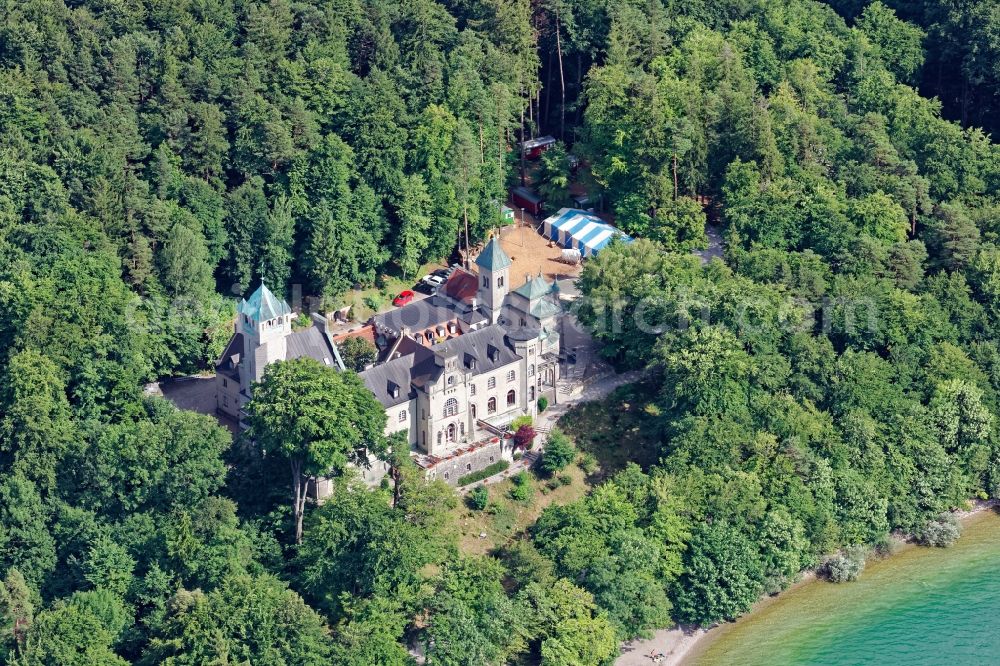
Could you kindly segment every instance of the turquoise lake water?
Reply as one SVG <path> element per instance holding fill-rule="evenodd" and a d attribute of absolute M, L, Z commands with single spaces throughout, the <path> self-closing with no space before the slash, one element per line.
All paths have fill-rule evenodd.
<path fill-rule="evenodd" d="M 702 666 L 737 664 L 742 666 L 796 664 L 842 666 L 858 664 L 947 665 L 1000 664 L 1000 517 L 991 511 L 973 517 L 965 526 L 961 539 L 950 549 L 911 548 L 882 561 L 870 564 L 857 582 L 838 585 L 822 582 L 809 583 L 787 592 L 736 623 L 727 625 L 704 640 L 686 663 Z"/>

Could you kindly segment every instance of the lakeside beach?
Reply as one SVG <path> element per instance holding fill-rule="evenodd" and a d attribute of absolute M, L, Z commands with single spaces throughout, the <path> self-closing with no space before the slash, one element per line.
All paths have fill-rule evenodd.
<path fill-rule="evenodd" d="M 978 555 L 981 550 L 995 554 L 1000 561 L 1000 516 L 996 512 L 996 501 L 977 502 L 971 509 L 954 513 L 963 526 L 963 535 L 950 549 L 927 548 L 899 539 L 892 555 L 869 562 L 858 582 L 839 584 L 821 583 L 813 571 L 805 572 L 800 580 L 778 594 L 760 599 L 749 612 L 737 620 L 707 629 L 674 627 L 657 631 L 651 638 L 625 643 L 615 666 L 662 666 L 771 663 L 775 663 L 770 645 L 779 635 L 784 647 L 794 646 L 798 632 L 811 632 L 810 622 L 819 622 L 824 613 L 850 613 L 854 604 L 853 612 L 859 615 L 867 613 L 866 596 L 882 586 L 901 586 L 893 578 L 903 572 L 911 578 L 923 567 L 925 575 L 933 573 L 932 569 L 949 569 L 949 558 L 954 568 L 961 570 L 963 556 Z M 767 654 L 766 659 L 758 662 L 745 652 L 750 648 Z M 878 593 L 880 609 L 888 609 L 885 591 Z M 918 579 L 920 589 L 929 589 L 933 582 Z M 802 609 L 812 609 L 817 617 L 804 613 Z"/>

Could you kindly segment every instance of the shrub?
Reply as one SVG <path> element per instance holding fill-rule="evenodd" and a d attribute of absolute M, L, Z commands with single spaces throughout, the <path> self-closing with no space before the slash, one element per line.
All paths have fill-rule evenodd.
<path fill-rule="evenodd" d="M 537 407 L 538 413 L 544 412 L 548 405 L 548 399 L 544 396 L 542 396 L 537 399 Z"/>
<path fill-rule="evenodd" d="M 918 536 L 918 540 L 922 545 L 938 547 L 950 547 L 959 538 L 961 530 L 958 522 L 953 515 L 947 513 L 939 515 L 938 519 L 928 522 Z"/>
<path fill-rule="evenodd" d="M 534 490 L 530 482 L 530 477 L 527 472 L 523 471 L 511 478 L 514 485 L 510 492 L 511 498 L 522 503 L 528 503 L 533 498 Z"/>
<path fill-rule="evenodd" d="M 540 463 L 540 469 L 550 475 L 560 471 L 573 461 L 575 454 L 575 449 L 572 442 L 567 435 L 557 428 L 553 428 L 548 437 Z"/>
<path fill-rule="evenodd" d="M 853 545 L 847 547 L 837 554 L 828 559 L 824 566 L 824 571 L 827 577 L 831 582 L 842 583 L 856 580 L 865 567 L 867 555 L 865 548 L 859 545 Z"/>
<path fill-rule="evenodd" d="M 533 426 L 533 418 L 529 415 L 523 415 L 516 418 L 510 423 L 510 427 L 511 431 L 516 432 L 523 426 Z"/>
<path fill-rule="evenodd" d="M 516 447 L 530 449 L 532 446 L 537 433 L 531 425 L 521 425 L 516 431 L 513 438 L 513 442 Z"/>
<path fill-rule="evenodd" d="M 506 470 L 509 466 L 509 462 L 505 460 L 500 460 L 479 471 L 473 472 L 463 476 L 458 479 L 458 486 L 464 486 L 489 477 Z"/>
<path fill-rule="evenodd" d="M 468 495 L 467 501 L 470 508 L 477 510 L 484 510 L 488 504 L 489 496 L 489 490 L 484 486 L 477 486 Z"/>
<path fill-rule="evenodd" d="M 380 310 L 384 302 L 383 298 L 378 294 L 370 294 L 363 297 L 363 302 L 366 307 L 376 312 Z"/>
<path fill-rule="evenodd" d="M 592 474 L 597 470 L 598 462 L 595 456 L 588 452 L 581 455 L 578 463 L 580 468 L 587 474 Z"/>
<path fill-rule="evenodd" d="M 561 485 L 572 485 L 573 481 L 573 477 L 569 474 L 560 474 L 557 478 Z"/>

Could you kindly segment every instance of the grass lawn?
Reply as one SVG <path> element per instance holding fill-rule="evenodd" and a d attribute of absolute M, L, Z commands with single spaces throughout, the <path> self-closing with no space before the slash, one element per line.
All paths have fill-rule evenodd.
<path fill-rule="evenodd" d="M 600 470 L 590 481 L 593 485 L 624 468 L 628 462 L 634 462 L 645 469 L 659 460 L 662 437 L 658 430 L 657 407 L 655 403 L 655 390 L 647 384 L 638 383 L 620 387 L 603 400 L 581 404 L 572 408 L 557 423 L 575 442 L 578 450 L 594 455 L 599 462 Z"/>
<path fill-rule="evenodd" d="M 484 554 L 512 542 L 528 527 L 535 522 L 546 506 L 554 504 L 567 504 L 581 498 L 590 488 L 581 469 L 575 465 L 571 465 L 559 474 L 569 475 L 573 481 L 550 490 L 547 486 L 550 480 L 546 478 L 539 478 L 529 471 L 530 483 L 533 490 L 531 502 L 523 503 L 512 499 L 510 493 L 515 484 L 508 478 L 488 486 L 490 507 L 482 511 L 472 510 L 463 501 L 455 511 L 455 522 L 459 529 L 460 547 L 463 552 L 471 554 Z M 480 538 L 480 534 L 486 534 L 485 538 Z"/>
<path fill-rule="evenodd" d="M 581 498 L 594 486 L 623 468 L 629 462 L 635 462 L 645 468 L 657 462 L 661 448 L 661 437 L 657 429 L 655 394 L 651 386 L 641 383 L 621 387 L 603 400 L 579 405 L 568 411 L 559 421 L 559 425 L 574 441 L 579 453 L 590 453 L 598 460 L 598 469 L 588 476 L 577 464 L 570 465 L 559 475 L 567 475 L 573 480 L 567 485 L 556 485 L 547 477 L 539 477 L 530 471 L 531 501 L 521 503 L 510 496 L 515 484 L 508 478 L 488 485 L 489 505 L 482 511 L 471 509 L 464 501 L 454 510 L 454 524 L 458 526 L 460 549 L 468 554 L 486 554 L 508 545 L 522 536 L 525 530 L 533 524 L 547 506 L 568 504 Z"/>
<path fill-rule="evenodd" d="M 353 307 L 355 320 L 363 322 L 368 320 L 372 315 L 390 308 L 392 299 L 401 292 L 405 290 L 412 290 L 422 277 L 438 269 L 448 267 L 446 263 L 438 262 L 431 262 L 422 266 L 414 277 L 408 278 L 398 275 L 381 275 L 379 282 L 380 286 L 373 286 L 359 290 L 350 290 L 336 298 L 335 303 L 338 308 L 348 305 Z M 369 305 L 373 301 L 379 303 L 379 308 L 375 309 Z"/>

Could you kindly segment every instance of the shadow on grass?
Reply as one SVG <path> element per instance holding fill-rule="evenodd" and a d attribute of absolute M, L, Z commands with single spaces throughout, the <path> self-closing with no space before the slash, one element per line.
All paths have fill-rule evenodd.
<path fill-rule="evenodd" d="M 631 461 L 645 469 L 658 461 L 661 450 L 662 434 L 660 429 L 662 422 L 655 403 L 656 389 L 649 383 L 641 382 L 620 387 L 604 399 L 575 406 L 559 419 L 558 425 L 573 439 L 579 451 L 595 456 L 600 468 L 586 480 L 592 485 L 622 470 Z"/>

